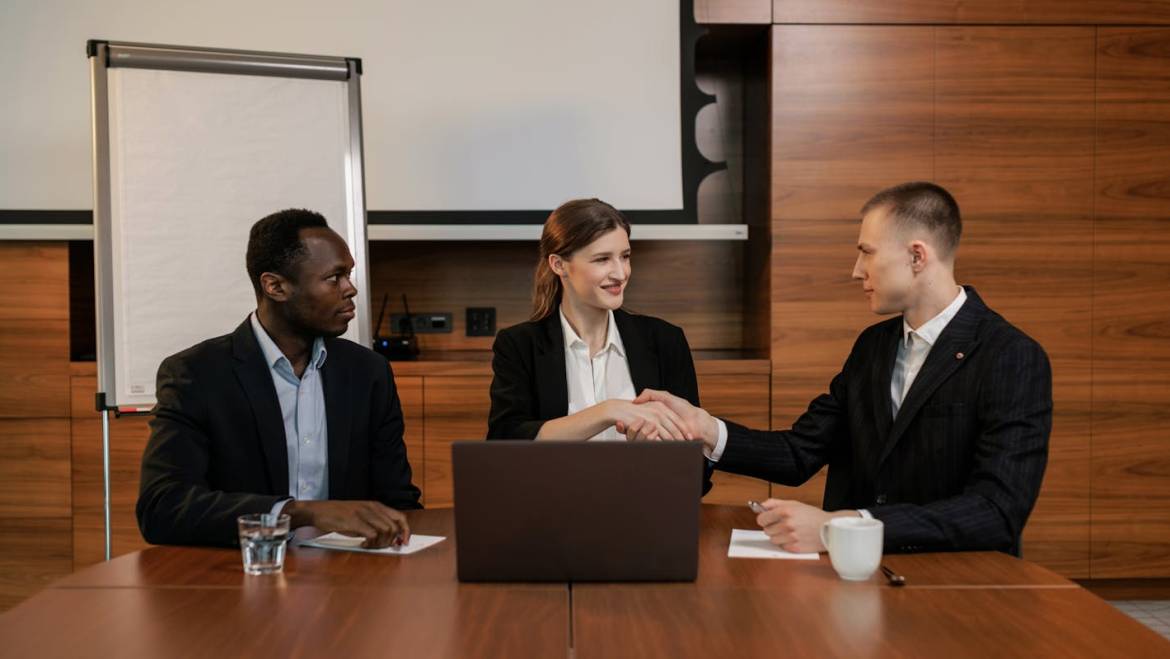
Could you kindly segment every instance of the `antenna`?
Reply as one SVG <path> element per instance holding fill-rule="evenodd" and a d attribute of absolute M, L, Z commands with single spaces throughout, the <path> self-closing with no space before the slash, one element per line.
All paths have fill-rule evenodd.
<path fill-rule="evenodd" d="M 415 332 L 414 331 L 413 318 L 409 309 L 406 293 L 402 293 L 402 299 L 405 313 L 405 317 L 400 322 L 400 331 L 407 336 L 414 336 Z M 404 322 L 406 326 L 404 330 L 401 326 Z"/>
<path fill-rule="evenodd" d="M 388 293 L 386 293 L 383 298 L 377 322 L 373 329 L 373 334 L 375 341 L 380 337 L 380 329 L 384 316 L 388 300 Z"/>

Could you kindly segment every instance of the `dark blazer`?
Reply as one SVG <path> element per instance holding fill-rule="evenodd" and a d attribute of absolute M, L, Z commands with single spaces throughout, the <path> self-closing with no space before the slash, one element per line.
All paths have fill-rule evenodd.
<path fill-rule="evenodd" d="M 237 543 L 236 516 L 269 511 L 276 502 L 289 497 L 288 462 L 283 418 L 269 369 L 247 319 L 231 334 L 211 339 L 163 360 L 157 376 L 157 402 L 150 425 L 152 433 L 143 456 L 137 515 L 142 536 L 150 543 L 231 545 Z M 329 499 L 376 500 L 396 509 L 417 509 L 420 491 L 413 486 L 403 438 L 403 416 L 388 362 L 374 352 L 343 339 L 326 338 L 327 359 L 322 369 L 328 439 Z"/>
<path fill-rule="evenodd" d="M 829 469 L 823 504 L 826 510 L 865 508 L 884 523 L 886 551 L 997 550 L 1019 554 L 1021 532 L 1036 500 L 1046 465 L 1053 406 L 1050 364 L 1040 345 L 986 306 L 973 288 L 967 288 L 968 300 L 942 332 L 906 396 L 896 418 L 892 418 L 890 383 L 903 323 L 901 316 L 871 326 L 860 334 L 840 374 L 832 380 L 828 393 L 817 397 L 790 430 L 763 432 L 728 423 L 728 440 L 717 468 L 789 485 L 802 484 L 827 463 Z"/>
<path fill-rule="evenodd" d="M 493 348 L 493 379 L 490 390 L 491 406 L 487 439 L 534 439 L 546 421 L 565 416 L 568 412 L 568 384 L 565 360 L 564 337 L 558 312 L 542 320 L 525 322 L 498 332 Z M 631 314 L 619 309 L 614 312 L 614 318 L 624 346 L 635 391 L 640 393 L 645 388 L 666 390 L 699 406 L 698 386 L 691 353 L 683 331 L 676 326 L 654 317 Z M 704 479 L 704 493 L 710 489 L 709 467 Z"/>

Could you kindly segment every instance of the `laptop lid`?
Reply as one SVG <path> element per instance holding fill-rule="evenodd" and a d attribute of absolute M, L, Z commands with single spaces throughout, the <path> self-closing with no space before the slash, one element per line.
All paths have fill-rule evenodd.
<path fill-rule="evenodd" d="M 458 577 L 462 581 L 687 581 L 696 578 L 703 458 L 699 442 L 585 442 L 475 441 L 452 444 Z"/>

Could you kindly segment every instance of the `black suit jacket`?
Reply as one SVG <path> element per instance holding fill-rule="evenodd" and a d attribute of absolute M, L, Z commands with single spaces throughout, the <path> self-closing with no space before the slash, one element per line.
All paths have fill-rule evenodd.
<path fill-rule="evenodd" d="M 568 413 L 568 384 L 565 360 L 564 337 L 558 312 L 542 320 L 525 322 L 498 332 L 493 348 L 493 379 L 490 390 L 491 406 L 487 439 L 534 439 L 546 421 L 562 417 Z M 631 314 L 619 309 L 614 312 L 614 318 L 624 346 L 635 391 L 640 393 L 645 388 L 666 390 L 699 406 L 698 385 L 691 353 L 683 331 L 676 326 L 654 317 Z M 708 467 L 704 479 L 704 494 L 710 487 Z"/>
<path fill-rule="evenodd" d="M 237 544 L 236 516 L 269 511 L 276 502 L 289 497 L 288 460 L 282 415 L 271 374 L 247 319 L 232 333 L 202 342 L 161 362 L 157 379 L 157 402 L 150 425 L 152 433 L 143 457 L 137 516 L 142 536 L 153 544 Z M 322 369 L 328 439 L 329 499 L 376 500 L 397 509 L 419 508 L 419 490 L 413 486 L 403 438 L 403 416 L 388 362 L 375 353 L 344 339 L 325 339 L 327 357 Z"/>
<path fill-rule="evenodd" d="M 791 485 L 803 483 L 827 463 L 829 468 L 824 500 L 825 510 L 865 508 L 884 523 L 886 551 L 998 550 L 1019 554 L 1020 535 L 1038 494 L 1045 469 L 1052 418 L 1051 370 L 1046 354 L 1036 342 L 985 306 L 973 288 L 967 288 L 968 299 L 938 338 L 906 396 L 896 418 L 892 418 L 890 383 L 903 321 L 900 316 L 869 327 L 859 336 L 840 374 L 833 379 L 828 393 L 816 398 L 789 431 L 763 432 L 728 423 L 728 441 L 717 468 Z"/>

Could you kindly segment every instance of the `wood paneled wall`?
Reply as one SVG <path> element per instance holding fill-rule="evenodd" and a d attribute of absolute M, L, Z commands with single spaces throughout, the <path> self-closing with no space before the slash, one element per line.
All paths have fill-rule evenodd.
<path fill-rule="evenodd" d="M 72 545 L 71 532 L 72 498 L 70 483 L 68 308 L 68 261 L 66 245 L 50 243 L 0 244 L 0 257 L 6 276 L 5 286 L 0 286 L 0 491 L 0 611 L 12 605 L 71 570 Z"/>
<path fill-rule="evenodd" d="M 786 427 L 838 370 L 859 330 L 878 320 L 867 313 L 856 283 L 850 281 L 859 206 L 876 190 L 905 180 L 933 179 L 954 192 L 964 210 L 964 235 L 957 266 L 960 281 L 975 285 L 990 305 L 1042 343 L 1053 362 L 1055 407 L 1048 474 L 1024 541 L 1026 556 L 1076 577 L 1163 576 L 1170 572 L 1170 433 L 1166 429 L 1170 396 L 1170 307 L 1160 301 L 1170 282 L 1170 257 L 1165 256 L 1170 214 L 1170 91 L 1170 29 L 1077 27 L 777 26 L 773 32 L 772 291 L 773 427 Z M 822 484 L 815 480 L 792 495 L 818 501 Z"/>
<path fill-rule="evenodd" d="M 1170 576 L 1170 296 L 1170 28 L 1103 28 L 1098 33 L 1096 164 L 1093 291 L 1092 432 L 1092 540 L 1094 577 Z"/>
<path fill-rule="evenodd" d="M 773 0 L 773 23 L 909 24 L 1030 24 L 1051 25 L 1170 24 L 1170 4 L 1160 0 Z"/>
<path fill-rule="evenodd" d="M 964 229 L 956 271 L 961 282 L 975 285 L 989 305 L 1042 344 L 1052 363 L 1055 407 L 1048 466 L 1043 489 L 1023 538 L 1026 556 L 1076 577 L 1089 577 L 1089 476 L 1092 235 L 1094 28 L 960 27 L 935 29 L 935 180 L 951 191 L 962 204 Z"/>

